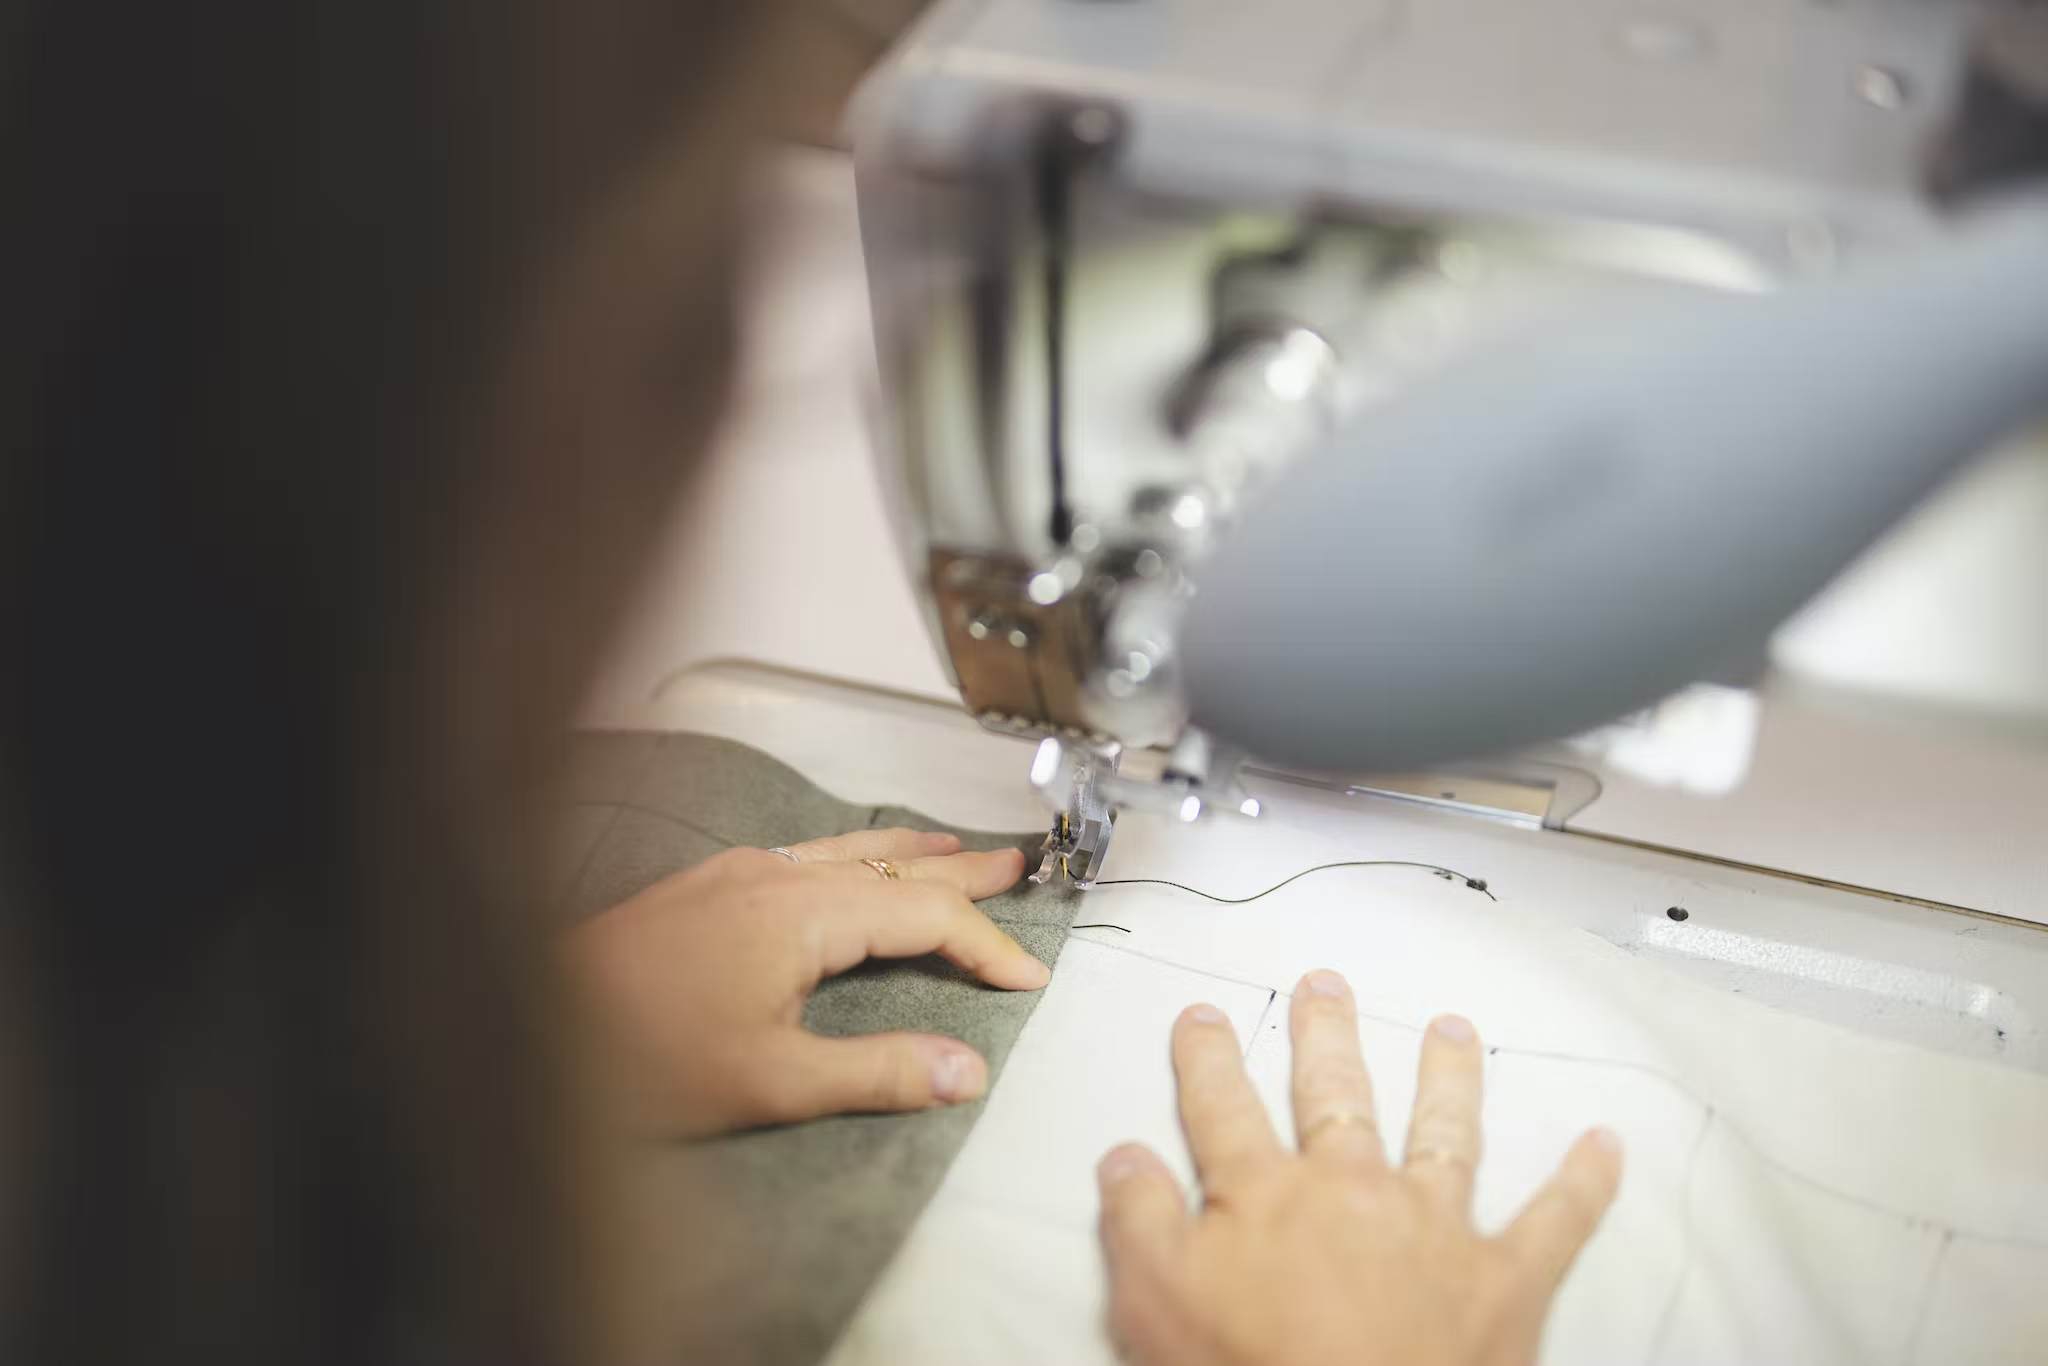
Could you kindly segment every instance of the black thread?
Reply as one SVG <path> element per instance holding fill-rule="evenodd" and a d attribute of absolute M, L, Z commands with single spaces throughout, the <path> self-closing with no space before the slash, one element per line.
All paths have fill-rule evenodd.
<path fill-rule="evenodd" d="M 1070 931 L 1076 931 L 1086 929 L 1099 928 L 1115 930 L 1128 934 L 1133 932 L 1124 926 L 1107 923 L 1090 923 L 1070 926 Z"/>
<path fill-rule="evenodd" d="M 1141 878 L 1103 880 L 1092 884 L 1094 888 L 1134 885 L 1162 885 L 1177 888 L 1220 904 L 1241 905 L 1266 897 L 1311 874 L 1334 869 L 1365 867 L 1408 867 L 1425 869 L 1437 874 L 1460 880 L 1469 888 L 1497 901 L 1485 880 L 1472 877 L 1452 869 L 1424 862 L 1397 860 L 1336 861 L 1310 867 L 1263 891 L 1241 898 L 1223 897 L 1167 879 Z"/>

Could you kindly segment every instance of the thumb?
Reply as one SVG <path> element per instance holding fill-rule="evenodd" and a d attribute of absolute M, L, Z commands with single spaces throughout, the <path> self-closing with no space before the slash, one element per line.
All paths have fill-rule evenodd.
<path fill-rule="evenodd" d="M 913 1111 L 980 1098 L 987 1088 L 987 1066 L 979 1054 L 966 1044 L 943 1036 L 903 1032 L 830 1039 L 799 1031 L 769 1057 L 762 1082 L 763 1099 L 776 1122 L 792 1122 L 841 1113 Z"/>

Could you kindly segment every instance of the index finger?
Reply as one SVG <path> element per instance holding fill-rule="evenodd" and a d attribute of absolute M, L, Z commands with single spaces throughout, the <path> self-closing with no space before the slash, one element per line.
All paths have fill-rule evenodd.
<path fill-rule="evenodd" d="M 1015 886 L 1023 874 L 1024 857 L 1020 849 L 1006 848 L 993 851 L 967 851 L 932 857 L 885 859 L 898 881 L 936 882 L 952 888 L 976 900 L 995 896 Z M 821 865 L 818 871 L 837 877 L 874 881 L 884 876 L 866 862 L 856 861 Z"/>
<path fill-rule="evenodd" d="M 959 851 L 961 843 L 957 836 L 899 828 L 864 830 L 806 841 L 785 847 L 798 863 L 847 863 L 867 858 L 906 860 L 949 855 Z"/>
<path fill-rule="evenodd" d="M 835 893 L 806 924 L 819 951 L 821 976 L 842 972 L 871 957 L 900 958 L 936 953 L 993 986 L 1014 990 L 1035 990 L 1047 984 L 1051 970 L 979 911 L 963 892 L 937 882 L 891 881 L 876 877 L 871 880 L 835 879 Z"/>

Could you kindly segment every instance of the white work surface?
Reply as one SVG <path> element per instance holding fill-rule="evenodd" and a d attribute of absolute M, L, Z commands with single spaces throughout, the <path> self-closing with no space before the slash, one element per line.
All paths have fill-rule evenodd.
<path fill-rule="evenodd" d="M 1077 930 L 955 1167 L 832 1357 L 835 1366 L 1106 1362 L 1093 1163 L 1119 1141 L 1145 1140 L 1187 1175 L 1165 1042 L 1174 1014 L 1197 999 L 1218 1004 L 1235 1022 L 1261 1093 L 1286 1132 L 1286 992 L 1308 967 L 1333 966 L 1352 979 L 1368 1017 L 1362 1032 L 1388 1134 L 1405 1125 L 1421 1025 L 1444 1009 L 1468 1013 L 1491 1045 L 1478 1218 L 1496 1226 L 1537 1186 L 1579 1131 L 1600 1122 L 1618 1129 L 1629 1149 L 1622 1195 L 1561 1294 L 1544 1359 L 1583 1366 L 1611 1363 L 1994 1363 L 2027 1360 L 2048 1335 L 2048 1080 L 2032 1071 L 1937 1052 L 1767 1007 L 1673 970 L 1650 951 L 1653 929 L 1721 933 L 1747 909 L 1767 923 L 1837 917 L 1832 937 L 1849 944 L 1947 919 L 1958 955 L 1982 950 L 1974 921 L 1570 837 L 1276 782 L 1259 785 L 1265 818 L 1190 826 L 1127 815 L 1110 859 L 1109 878 L 1165 876 L 1241 897 L 1331 859 L 1414 858 L 1486 878 L 1499 900 L 1417 869 L 1328 870 L 1247 906 L 1220 906 L 1167 887 L 1098 887 L 1082 918 L 1124 928 Z M 751 669 L 699 670 L 662 690 L 657 707 L 667 724 L 729 736 L 769 751 L 849 800 L 904 802 L 950 822 L 1013 828 L 1039 816 L 1007 774 L 1028 749 L 941 707 Z M 2012 937 L 1974 964 L 2041 959 L 2037 932 L 1983 924 L 1980 933 Z M 1661 908 L 1682 887 L 1702 924 L 1672 925 Z"/>
<path fill-rule="evenodd" d="M 744 659 L 948 701 L 953 695 L 928 640 L 886 524 L 869 437 L 872 357 L 850 163 L 837 152 L 789 151 L 764 169 L 758 261 L 746 291 L 743 367 L 733 412 L 587 713 L 593 725 L 648 725 L 663 682 L 707 660 Z M 1767 705 L 1752 780 L 1731 799 L 1702 799 L 1605 774 L 1606 794 L 1575 818 L 1573 827 L 2020 918 L 2048 921 L 2048 843 L 2038 832 L 2048 801 L 2048 746 L 2031 750 L 1980 737 L 1906 735 L 1774 697 Z M 1914 529 L 1951 593 L 1965 595 L 1989 543 L 2023 536 L 2023 525 L 1971 516 L 1987 507 L 2048 508 L 2048 483 L 2023 463 L 1950 497 L 1932 525 Z M 1810 637 L 1834 648 L 1833 657 L 1913 653 L 1877 628 L 1892 618 L 1926 632 L 1937 619 L 1974 621 L 1972 639 L 1997 638 L 1982 601 L 1945 616 L 1911 600 L 1887 616 L 1901 573 L 1893 562 L 1866 595 L 1817 614 Z M 1953 661 L 1964 642 L 1931 639 L 1924 654 Z"/>

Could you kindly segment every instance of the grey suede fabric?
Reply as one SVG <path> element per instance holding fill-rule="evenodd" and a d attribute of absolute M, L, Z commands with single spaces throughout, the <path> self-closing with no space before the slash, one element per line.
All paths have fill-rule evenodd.
<path fill-rule="evenodd" d="M 659 1197 L 695 1229 L 692 1303 L 715 1305 L 686 1327 L 695 1359 L 778 1366 L 814 1363 L 829 1349 L 939 1183 L 983 1107 L 977 1103 L 907 1115 L 847 1116 L 689 1145 L 674 1155 L 683 1170 Z M 591 733 L 579 737 L 559 851 L 570 915 L 594 915 L 669 874 L 734 844 L 770 847 L 863 828 L 952 829 L 905 809 L 854 805 L 834 798 L 770 756 L 729 741 L 704 736 Z M 938 959 L 869 964 L 823 984 L 806 1009 L 806 1025 L 829 1036 L 903 1029 L 949 1034 L 974 1046 L 988 1059 L 992 1084 L 1038 995 L 990 990 Z M 1075 892 L 1024 886 L 980 904 L 981 908 L 1049 967 L 1059 956 L 1078 901 Z M 1010 835 L 953 830 L 968 848 L 1036 847 L 1043 834 Z M 691 1208 L 691 1191 L 719 1191 L 718 1209 Z"/>

